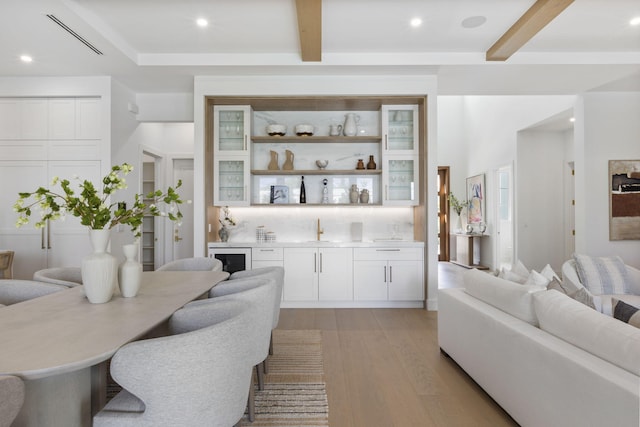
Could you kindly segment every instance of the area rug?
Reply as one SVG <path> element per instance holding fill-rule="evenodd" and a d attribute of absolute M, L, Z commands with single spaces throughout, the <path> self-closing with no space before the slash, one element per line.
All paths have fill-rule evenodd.
<path fill-rule="evenodd" d="M 324 379 L 322 352 L 322 335 L 320 330 L 276 330 L 273 333 L 274 353 L 269 359 L 268 370 L 265 380 L 265 388 L 261 391 L 256 388 L 255 395 L 255 420 L 251 424 L 245 415 L 239 425 L 245 427 L 288 427 L 292 426 L 319 427 L 328 426 L 328 404 Z"/>

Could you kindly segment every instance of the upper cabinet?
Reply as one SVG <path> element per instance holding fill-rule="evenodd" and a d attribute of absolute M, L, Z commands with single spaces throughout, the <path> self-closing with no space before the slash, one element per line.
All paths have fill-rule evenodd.
<path fill-rule="evenodd" d="M 251 133 L 251 106 L 215 106 L 214 111 L 214 152 L 216 156 L 221 155 L 236 155 L 249 154 L 250 148 L 249 140 Z"/>
<path fill-rule="evenodd" d="M 385 154 L 401 154 L 408 155 L 418 154 L 419 140 L 418 109 L 418 105 L 382 105 L 382 131 L 384 143 L 384 150 Z"/>

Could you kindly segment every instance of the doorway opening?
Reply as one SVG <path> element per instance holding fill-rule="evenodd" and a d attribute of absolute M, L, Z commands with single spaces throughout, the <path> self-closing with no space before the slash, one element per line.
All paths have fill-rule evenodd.
<path fill-rule="evenodd" d="M 450 239 L 450 222 L 449 220 L 450 216 L 448 199 L 449 191 L 449 175 L 450 171 L 448 166 L 439 166 L 437 179 L 438 195 L 438 261 L 450 261 L 450 247 L 449 243 Z"/>
<path fill-rule="evenodd" d="M 510 269 L 514 263 L 515 258 L 514 247 L 513 194 L 513 169 L 511 165 L 501 167 L 497 171 L 497 177 L 496 181 L 497 185 L 496 211 L 497 215 L 496 228 L 497 241 L 496 250 L 497 267 L 500 271 L 503 267 Z"/>

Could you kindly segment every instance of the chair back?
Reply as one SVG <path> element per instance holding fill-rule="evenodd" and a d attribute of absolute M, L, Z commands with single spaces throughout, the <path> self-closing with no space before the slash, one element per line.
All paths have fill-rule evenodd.
<path fill-rule="evenodd" d="M 199 257 L 187 258 L 171 261 L 156 269 L 156 271 L 222 271 L 223 265 L 221 261 L 215 258 Z"/>
<path fill-rule="evenodd" d="M 23 381 L 19 377 L 7 375 L 0 375 L 0 427 L 9 427 L 17 416 L 24 402 L 25 394 L 25 389 Z"/>
<path fill-rule="evenodd" d="M 0 251 L 0 279 L 13 279 L 13 267 L 12 267 L 14 255 L 14 251 Z"/>
<path fill-rule="evenodd" d="M 64 286 L 41 282 L 26 280 L 9 279 L 5 280 L 0 280 L 0 304 L 5 305 L 10 305 L 64 290 L 69 288 Z"/>
<path fill-rule="evenodd" d="M 269 277 L 275 280 L 277 288 L 277 296 L 274 305 L 274 315 L 272 329 L 276 328 L 279 322 L 280 307 L 281 305 L 284 280 L 284 268 L 279 266 L 271 266 L 267 267 L 263 267 L 249 270 L 238 271 L 231 274 L 228 280 L 235 280 L 253 277 Z"/>
<path fill-rule="evenodd" d="M 210 307 L 207 315 L 184 308 L 177 311 L 171 321 L 175 329 L 189 331 L 180 334 L 129 343 L 117 351 L 111 362 L 111 375 L 124 389 L 122 393 L 129 394 L 141 401 L 141 405 L 131 404 L 119 408 L 109 403 L 94 418 L 94 426 L 197 426 L 228 427 L 237 423 L 244 413 L 249 392 L 252 364 L 247 355 L 251 343 L 246 338 L 251 336 L 255 320 L 254 308 L 244 301 L 226 301 Z M 126 410 L 138 407 L 142 410 Z M 209 326 L 198 327 L 213 322 Z M 117 402 L 119 394 L 113 401 Z"/>
<path fill-rule="evenodd" d="M 82 285 L 82 278 L 81 269 L 78 267 L 56 267 L 39 270 L 35 272 L 32 280 L 60 285 L 68 287 L 73 287 Z"/>

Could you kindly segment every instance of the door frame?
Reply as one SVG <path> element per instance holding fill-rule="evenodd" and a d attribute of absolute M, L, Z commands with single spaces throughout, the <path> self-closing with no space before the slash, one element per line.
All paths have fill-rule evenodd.
<path fill-rule="evenodd" d="M 450 193 L 450 166 L 438 166 L 438 175 L 440 178 L 440 186 L 438 189 L 438 196 L 440 200 L 440 210 L 438 213 L 439 228 L 440 232 L 438 236 L 439 240 L 439 252 L 438 261 L 450 261 L 450 209 L 448 201 L 448 197 Z"/>
<path fill-rule="evenodd" d="M 494 209 L 495 215 L 495 239 L 494 250 L 495 268 L 499 270 L 502 267 L 501 262 L 501 234 L 506 230 L 502 230 L 500 215 L 500 173 L 505 170 L 509 172 L 509 187 L 508 191 L 510 218 L 511 225 L 510 229 L 511 237 L 511 257 L 512 265 L 516 262 L 517 256 L 516 234 L 515 189 L 515 172 L 513 162 L 502 166 L 495 169 L 495 181 L 494 188 L 496 196 Z"/>

